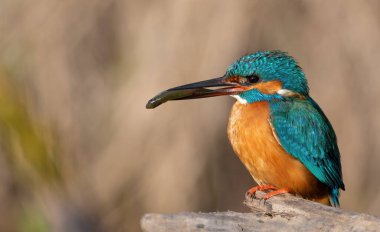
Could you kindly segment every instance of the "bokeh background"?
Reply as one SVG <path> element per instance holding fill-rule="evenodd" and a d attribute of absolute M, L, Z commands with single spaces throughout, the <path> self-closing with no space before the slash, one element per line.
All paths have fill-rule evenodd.
<path fill-rule="evenodd" d="M 255 184 L 231 149 L 226 134 L 227 117 L 234 100 L 227 97 L 181 102 L 171 102 L 152 110 L 145 110 L 146 101 L 157 93 L 170 87 L 222 75 L 229 64 L 241 56 L 255 51 L 280 49 L 288 52 L 298 60 L 309 80 L 312 95 L 321 106 L 333 124 L 339 140 L 346 191 L 342 193 L 342 208 L 368 213 L 380 216 L 380 105 L 379 100 L 380 78 L 380 1 L 259 1 L 145 0 L 41 1 L 1 0 L 0 8 L 0 231 L 139 231 L 139 220 L 145 212 L 172 213 L 182 211 L 248 211 L 242 204 L 245 191 Z"/>

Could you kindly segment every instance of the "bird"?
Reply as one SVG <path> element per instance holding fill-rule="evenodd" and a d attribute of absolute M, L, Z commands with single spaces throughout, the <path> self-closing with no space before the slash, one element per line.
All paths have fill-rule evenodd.
<path fill-rule="evenodd" d="M 267 200 L 272 197 L 281 194 L 288 193 L 330 206 L 339 207 L 340 190 L 346 190 L 343 182 L 340 152 L 337 143 L 337 137 L 331 124 L 319 105 L 310 97 L 308 83 L 304 72 L 295 59 L 286 52 L 275 50 L 273 51 L 260 51 L 241 57 L 229 66 L 223 76 L 212 79 L 174 87 L 160 93 L 147 102 L 146 108 L 151 109 L 171 100 L 184 100 L 220 96 L 231 96 L 237 99 L 231 110 L 227 128 L 228 137 L 234 151 L 258 185 L 249 189 L 246 194 L 253 198 L 258 190 L 267 192 L 261 199 Z"/>

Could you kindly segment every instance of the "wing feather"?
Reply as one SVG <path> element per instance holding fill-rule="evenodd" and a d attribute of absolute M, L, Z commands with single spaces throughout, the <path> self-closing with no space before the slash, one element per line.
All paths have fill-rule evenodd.
<path fill-rule="evenodd" d="M 318 180 L 330 187 L 332 189 L 344 189 L 344 184 L 342 179 L 342 175 L 339 150 L 337 145 L 337 141 L 335 133 L 330 123 L 318 105 L 310 97 L 305 100 L 297 99 L 292 99 L 281 101 L 277 101 L 271 102 L 271 123 L 278 139 L 280 143 L 287 152 L 302 162 Z"/>

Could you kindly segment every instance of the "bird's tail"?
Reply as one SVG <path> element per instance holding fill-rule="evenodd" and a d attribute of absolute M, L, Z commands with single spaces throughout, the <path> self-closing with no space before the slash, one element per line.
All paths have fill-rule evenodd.
<path fill-rule="evenodd" d="M 330 195 L 330 199 L 331 205 L 335 207 L 339 207 L 340 206 L 339 199 L 339 189 L 337 188 L 333 188 L 331 191 Z"/>

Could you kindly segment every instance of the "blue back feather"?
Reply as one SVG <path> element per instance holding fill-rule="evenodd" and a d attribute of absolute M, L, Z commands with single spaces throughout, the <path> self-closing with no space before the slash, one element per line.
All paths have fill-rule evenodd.
<path fill-rule="evenodd" d="M 331 190 L 331 200 L 334 205 L 339 206 L 339 188 L 345 189 L 342 179 L 342 175 L 339 149 L 338 149 L 336 136 L 330 123 L 315 101 L 309 97 L 305 100 L 297 99 L 290 99 L 275 101 L 270 101 L 271 115 L 271 122 L 274 128 L 280 143 L 287 152 L 302 162 L 317 179 L 328 186 Z"/>

